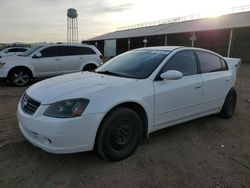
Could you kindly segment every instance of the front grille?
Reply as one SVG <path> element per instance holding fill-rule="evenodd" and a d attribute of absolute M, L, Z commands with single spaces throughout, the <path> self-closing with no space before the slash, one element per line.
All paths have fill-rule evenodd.
<path fill-rule="evenodd" d="M 31 98 L 25 93 L 22 98 L 21 103 L 21 104 L 23 111 L 30 115 L 33 115 L 36 111 L 40 105 L 40 103 Z"/>

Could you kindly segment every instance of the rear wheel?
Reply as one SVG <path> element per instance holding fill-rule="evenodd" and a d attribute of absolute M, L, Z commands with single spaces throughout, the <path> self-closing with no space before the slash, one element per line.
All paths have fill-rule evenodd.
<path fill-rule="evenodd" d="M 137 147 L 142 137 L 142 122 L 138 114 L 134 111 L 128 108 L 120 107 L 110 112 L 110 113 L 107 117 L 102 124 L 97 136 L 96 146 L 95 148 L 98 154 L 102 157 L 109 160 L 116 161 L 124 159 L 128 157 L 133 154 Z"/>
<path fill-rule="evenodd" d="M 225 101 L 221 110 L 220 115 L 225 118 L 231 118 L 234 113 L 236 108 L 237 98 L 237 94 L 235 89 L 233 87 L 228 93 L 226 97 Z"/>
<path fill-rule="evenodd" d="M 97 66 L 93 64 L 90 64 L 86 65 L 83 69 L 83 71 L 92 71 L 96 69 L 97 67 Z"/>
<path fill-rule="evenodd" d="M 28 70 L 24 68 L 16 68 L 12 70 L 11 71 L 8 78 L 11 83 L 16 86 L 24 86 L 29 83 L 30 79 L 31 79 L 31 75 L 29 71 L 30 70 Z"/>

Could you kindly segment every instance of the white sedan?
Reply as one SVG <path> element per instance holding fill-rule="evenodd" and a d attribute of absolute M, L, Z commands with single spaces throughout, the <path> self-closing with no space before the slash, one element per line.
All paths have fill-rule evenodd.
<path fill-rule="evenodd" d="M 236 105 L 236 91 L 234 87 L 236 79 L 236 73 L 241 59 L 225 58 L 213 52 L 204 49 L 183 47 L 153 47 L 133 50 L 115 57 L 93 72 L 84 72 L 55 77 L 35 84 L 26 90 L 18 105 L 17 114 L 21 131 L 26 138 L 34 145 L 48 152 L 55 153 L 70 153 L 86 151 L 95 149 L 100 156 L 110 160 L 121 160 L 129 156 L 134 152 L 142 138 L 147 136 L 152 132 L 167 127 L 211 114 L 220 113 L 224 118 L 229 118 L 233 115 Z"/>
<path fill-rule="evenodd" d="M 18 55 L 23 53 L 29 49 L 30 48 L 22 47 L 8 47 L 10 48 L 5 48 L 7 49 L 0 50 L 0 58 L 9 56 Z"/>

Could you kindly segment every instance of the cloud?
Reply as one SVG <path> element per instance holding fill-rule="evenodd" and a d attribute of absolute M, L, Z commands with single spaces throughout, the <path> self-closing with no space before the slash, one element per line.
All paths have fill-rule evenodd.
<path fill-rule="evenodd" d="M 78 12 L 79 33 L 80 38 L 88 38 L 97 34 L 101 34 L 112 30 L 112 21 L 108 17 L 115 17 L 115 14 L 122 12 L 128 11 L 133 8 L 133 4 L 122 1 L 118 2 L 113 0 L 93 0 L 89 1 L 79 0 L 70 1 L 66 0 L 12 0 L 8 1 L 4 0 L 0 0 L 0 23 L 1 27 L 0 38 L 0 42 L 13 42 L 17 41 L 32 42 L 42 41 L 45 39 L 49 41 L 66 41 L 66 29 L 67 23 L 66 14 L 68 8 L 76 8 Z"/>
<path fill-rule="evenodd" d="M 125 4 L 123 4 L 115 6 L 109 6 L 99 7 L 99 11 L 108 13 L 111 12 L 121 12 L 129 10 L 133 7 L 133 4 L 129 3 Z"/>

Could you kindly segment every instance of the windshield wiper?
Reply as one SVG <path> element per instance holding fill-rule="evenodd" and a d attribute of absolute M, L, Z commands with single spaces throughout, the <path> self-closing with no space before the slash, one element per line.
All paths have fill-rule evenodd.
<path fill-rule="evenodd" d="M 95 71 L 96 73 L 109 75 L 116 76 L 117 76 L 121 77 L 123 75 L 120 75 L 120 74 L 108 71 Z"/>

